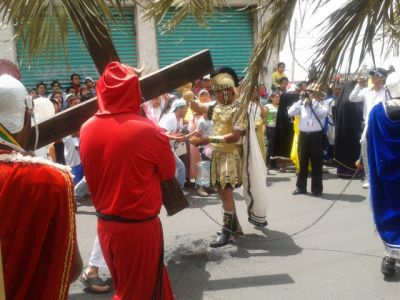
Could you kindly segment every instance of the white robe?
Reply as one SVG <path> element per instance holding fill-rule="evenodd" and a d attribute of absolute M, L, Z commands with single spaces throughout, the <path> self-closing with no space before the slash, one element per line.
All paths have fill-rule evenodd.
<path fill-rule="evenodd" d="M 249 117 L 248 127 L 243 142 L 243 192 L 248 209 L 249 221 L 253 220 L 253 221 L 266 224 L 267 198 L 267 188 L 266 184 L 267 172 L 265 164 L 255 130 L 255 124 L 258 117 L 260 117 L 260 110 L 256 104 L 251 103 L 248 112 L 248 119 Z"/>

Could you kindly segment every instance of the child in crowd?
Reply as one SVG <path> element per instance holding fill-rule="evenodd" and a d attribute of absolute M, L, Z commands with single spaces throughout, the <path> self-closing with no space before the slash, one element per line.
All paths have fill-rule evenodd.
<path fill-rule="evenodd" d="M 272 102 L 265 105 L 266 117 L 266 132 L 267 146 L 267 150 L 266 163 L 269 168 L 276 168 L 276 164 L 275 160 L 270 159 L 271 155 L 273 152 L 273 148 L 275 136 L 275 132 L 277 113 L 279 105 L 280 99 L 280 92 L 273 92 L 270 98 Z"/>

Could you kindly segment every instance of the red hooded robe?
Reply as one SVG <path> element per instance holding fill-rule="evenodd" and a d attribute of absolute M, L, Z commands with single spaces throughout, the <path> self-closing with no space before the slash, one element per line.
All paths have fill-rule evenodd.
<path fill-rule="evenodd" d="M 80 134 L 80 151 L 85 174 L 96 210 L 103 215 L 114 216 L 131 220 L 148 220 L 136 223 L 111 221 L 98 218 L 98 235 L 105 259 L 112 275 L 115 287 L 115 299 L 174 299 L 166 270 L 162 262 L 162 245 L 163 241 L 161 224 L 158 218 L 162 203 L 160 181 L 172 178 L 175 173 L 175 163 L 168 139 L 161 132 L 151 121 L 139 115 L 141 98 L 138 77 L 134 69 L 118 62 L 112 62 L 106 68 L 96 86 L 99 108 L 99 112 L 82 126 Z"/>

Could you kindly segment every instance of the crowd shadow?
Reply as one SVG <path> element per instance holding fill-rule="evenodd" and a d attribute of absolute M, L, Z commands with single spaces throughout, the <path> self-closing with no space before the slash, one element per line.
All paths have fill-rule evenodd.
<path fill-rule="evenodd" d="M 216 279 L 210 280 L 211 275 L 207 268 L 207 264 L 219 264 L 229 257 L 229 253 L 222 251 L 211 249 L 208 241 L 202 240 L 193 241 L 188 245 L 181 245 L 175 248 L 168 254 L 166 263 L 176 299 L 186 299 L 199 300 L 204 299 L 205 292 L 229 289 L 274 285 L 287 284 L 292 284 L 296 282 L 287 274 L 275 274 L 232 278 Z M 223 266 L 220 266 L 223 273 Z M 229 270 L 225 275 L 229 275 Z"/>

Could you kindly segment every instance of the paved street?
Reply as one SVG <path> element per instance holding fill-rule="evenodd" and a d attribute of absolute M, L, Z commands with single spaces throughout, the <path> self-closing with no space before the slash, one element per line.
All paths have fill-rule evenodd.
<path fill-rule="evenodd" d="M 173 217 L 166 217 L 164 210 L 161 216 L 164 228 L 166 255 L 165 263 L 167 264 L 176 298 L 196 300 L 207 299 L 399 299 L 400 274 L 390 281 L 384 280 L 379 270 L 383 251 L 383 246 L 378 235 L 374 231 L 368 197 L 368 190 L 362 190 L 360 180 L 353 181 L 343 196 L 321 221 L 308 230 L 294 237 L 290 237 L 291 234 L 309 225 L 335 200 L 347 181 L 332 174 L 324 174 L 324 193 L 321 198 L 305 195 L 292 196 L 291 192 L 295 189 L 295 173 L 282 174 L 271 170 L 268 180 L 268 216 L 269 226 L 264 230 L 257 229 L 247 222 L 245 202 L 238 189 L 235 194 L 239 218 L 246 236 L 238 239 L 234 244 L 218 249 L 211 249 L 208 244 L 219 227 L 200 209 L 203 209 L 217 220 L 221 221 L 221 205 L 216 197 L 200 198 L 191 193 L 189 208 Z M 94 242 L 96 219 L 89 201 L 78 207 L 77 221 L 79 246 L 86 265 Z M 70 289 L 70 299 L 112 299 L 111 295 L 100 296 L 87 294 L 82 291 L 83 285 L 77 281 Z M 267 241 L 276 238 L 287 238 L 279 241 Z"/>

